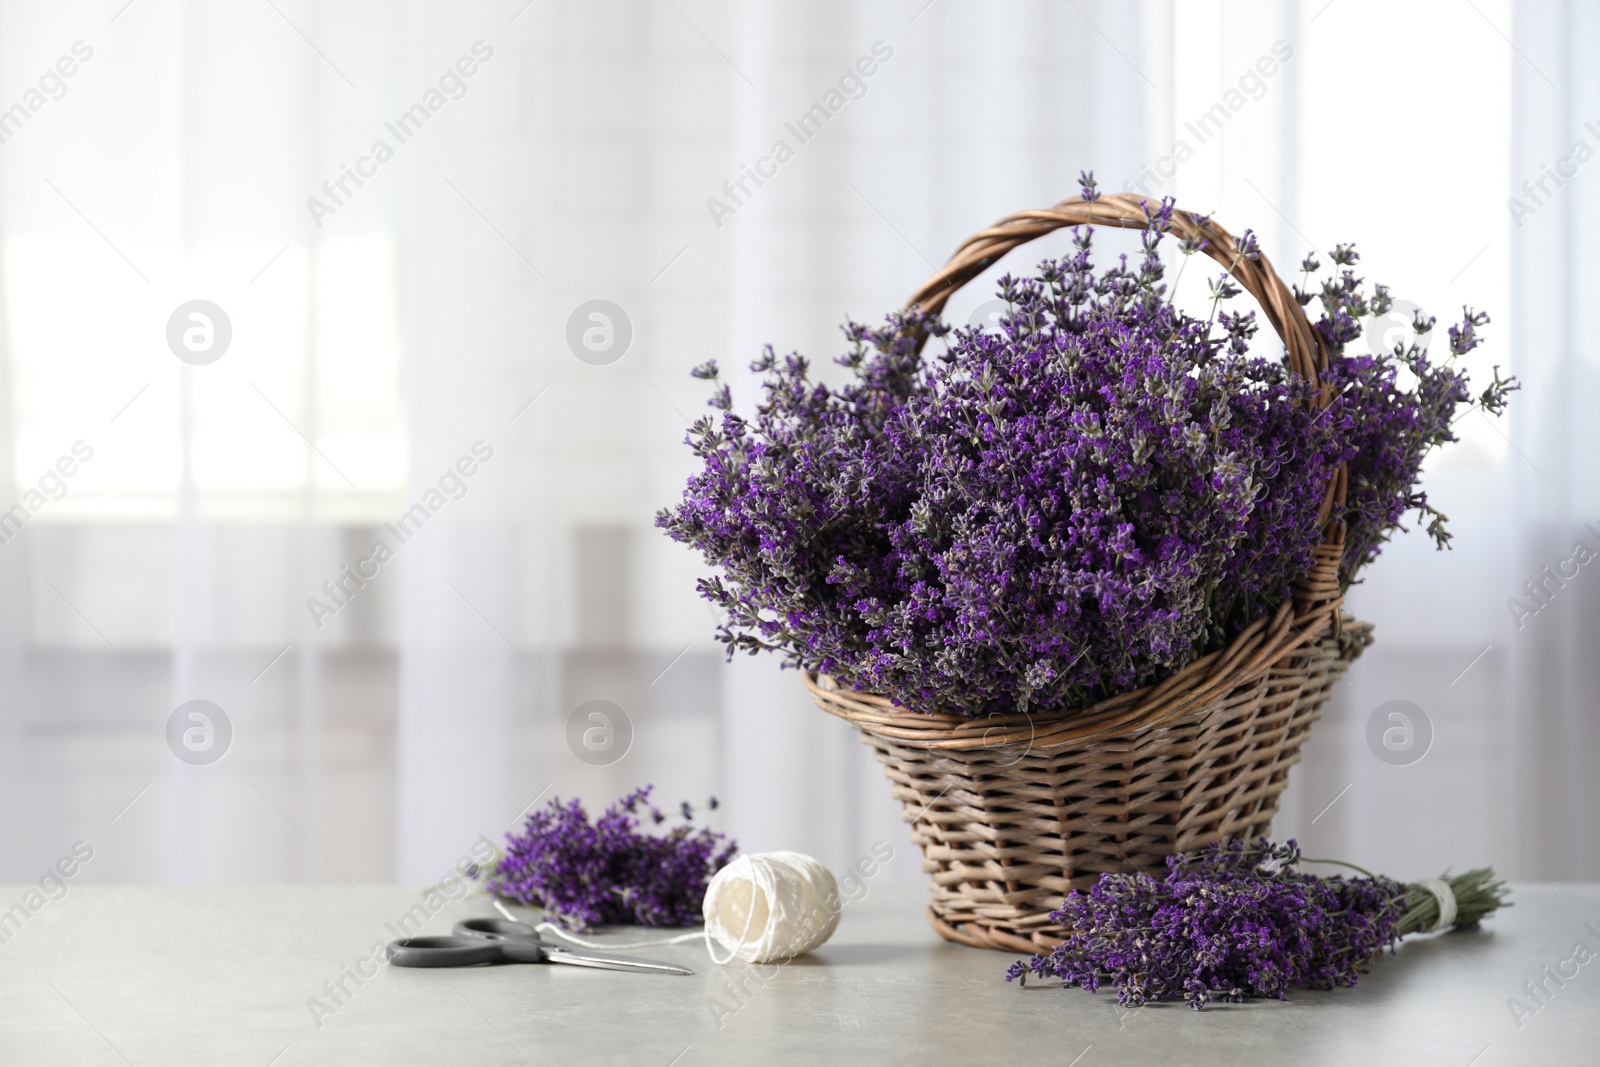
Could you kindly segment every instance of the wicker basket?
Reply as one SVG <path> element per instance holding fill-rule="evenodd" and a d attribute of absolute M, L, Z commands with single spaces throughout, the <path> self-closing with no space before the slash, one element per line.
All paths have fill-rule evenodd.
<path fill-rule="evenodd" d="M 1334 684 L 1371 639 L 1371 627 L 1342 615 L 1340 574 L 1346 473 L 1341 467 L 1330 481 L 1321 513 L 1323 537 L 1313 569 L 1273 615 L 1256 621 L 1230 643 L 1158 683 L 1068 713 L 967 718 L 898 708 L 884 697 L 848 690 L 826 676 L 808 676 L 806 682 L 819 707 L 856 725 L 886 770 L 932 879 L 928 920 L 944 938 L 979 947 L 1031 952 L 1057 943 L 1065 932 L 1048 919 L 1067 891 L 1090 887 L 1102 872 L 1162 871 L 1165 857 L 1209 841 L 1266 835 L 1294 763 Z M 1086 224 L 1144 229 L 1142 198 L 1116 194 L 1013 215 L 968 239 L 907 304 L 936 315 L 954 292 L 1016 246 L 1063 226 Z M 1171 219 L 1174 234 L 1206 239 L 1206 249 L 1254 297 L 1285 344 L 1290 368 L 1314 377 L 1327 367 L 1327 349 L 1267 260 L 1241 258 L 1230 235 L 1205 218 L 1178 210 Z"/>

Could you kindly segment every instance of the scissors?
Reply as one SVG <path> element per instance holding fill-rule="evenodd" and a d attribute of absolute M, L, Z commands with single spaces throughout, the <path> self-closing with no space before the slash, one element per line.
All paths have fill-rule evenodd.
<path fill-rule="evenodd" d="M 546 940 L 530 925 L 516 921 L 492 918 L 476 918 L 456 922 L 450 936 L 418 936 L 391 941 L 385 950 L 389 964 L 405 967 L 451 967 L 508 962 L 521 963 L 560 963 L 604 969 L 649 973 L 691 975 L 691 970 L 672 964 L 628 956 L 604 954 L 567 948 Z"/>

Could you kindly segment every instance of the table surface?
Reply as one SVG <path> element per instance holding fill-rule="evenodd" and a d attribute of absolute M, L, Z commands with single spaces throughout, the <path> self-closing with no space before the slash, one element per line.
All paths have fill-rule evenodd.
<path fill-rule="evenodd" d="M 0 1064 L 287 1066 L 315 1064 L 620 1064 L 679 1067 L 695 1064 L 960 1065 L 996 1062 L 1093 1066 L 1100 1064 L 1438 1064 L 1458 1066 L 1600 1063 L 1600 916 L 1600 885 L 1519 885 L 1514 906 L 1480 932 L 1414 938 L 1349 990 L 1296 992 L 1292 1002 L 1259 1001 L 1192 1012 L 1180 1004 L 1121 1010 L 1112 994 L 1004 983 L 1011 955 L 944 944 L 924 924 L 921 888 L 873 885 L 864 900 L 846 906 L 836 936 L 818 951 L 775 969 L 712 965 L 700 943 L 635 951 L 694 968 L 693 977 L 638 975 L 541 964 L 423 971 L 382 966 L 358 984 L 352 975 L 421 897 L 417 889 L 390 887 L 72 887 L 65 898 L 45 901 L 0 947 Z M 495 913 L 477 894 L 432 913 L 425 932 L 445 934 L 458 918 Z M 23 899 L 29 887 L 0 887 L 0 909 Z M 649 935 L 626 929 L 607 934 L 612 941 Z M 1544 983 L 1537 1001 L 1523 985 Z"/>

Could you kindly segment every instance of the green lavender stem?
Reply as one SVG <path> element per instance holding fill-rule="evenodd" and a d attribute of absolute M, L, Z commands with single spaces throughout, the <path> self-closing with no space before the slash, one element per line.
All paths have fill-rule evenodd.
<path fill-rule="evenodd" d="M 1451 888 L 1456 901 L 1457 913 L 1451 928 L 1475 928 L 1486 917 L 1499 909 L 1512 906 L 1509 900 L 1510 890 L 1503 880 L 1496 879 L 1492 868 L 1478 868 L 1453 877 L 1447 873 L 1441 877 Z M 1397 922 L 1396 933 L 1401 937 L 1430 928 L 1439 918 L 1439 902 L 1426 888 L 1417 883 L 1407 884 L 1404 898 L 1408 905 Z M 1336 860 L 1302 859 L 1301 863 L 1316 863 L 1344 866 L 1372 878 L 1372 873 L 1351 863 Z"/>
<path fill-rule="evenodd" d="M 1457 914 L 1451 928 L 1474 928 L 1488 915 L 1502 908 L 1513 906 L 1509 900 L 1510 890 L 1503 880 L 1496 879 L 1492 868 L 1478 868 L 1457 876 L 1443 875 L 1443 880 L 1449 884 L 1456 900 Z M 1397 922 L 1396 931 L 1401 937 L 1430 928 L 1439 918 L 1438 900 L 1425 888 L 1414 883 L 1407 886 L 1406 899 L 1408 907 Z"/>

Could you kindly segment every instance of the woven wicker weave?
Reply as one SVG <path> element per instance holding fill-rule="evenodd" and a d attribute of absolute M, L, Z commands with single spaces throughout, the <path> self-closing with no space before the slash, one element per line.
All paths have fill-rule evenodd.
<path fill-rule="evenodd" d="M 845 689 L 826 676 L 805 679 L 818 706 L 856 725 L 886 770 L 932 879 L 929 921 L 944 938 L 980 947 L 1029 952 L 1055 944 L 1065 932 L 1047 917 L 1071 889 L 1088 888 L 1102 872 L 1163 871 L 1165 857 L 1209 841 L 1266 835 L 1293 764 L 1332 687 L 1371 639 L 1369 626 L 1341 615 L 1340 565 L 1346 475 L 1342 466 L 1330 481 L 1320 517 L 1323 535 L 1315 566 L 1274 614 L 1256 621 L 1230 643 L 1158 683 L 1072 712 L 970 719 L 897 707 L 883 697 Z M 907 304 L 937 314 L 950 295 L 1014 247 L 1061 227 L 1086 223 L 1140 229 L 1148 223 L 1139 197 L 1117 194 L 1013 215 L 965 241 L 948 263 Z M 1291 369 L 1315 377 L 1327 366 L 1327 349 L 1265 257 L 1243 259 L 1229 234 L 1204 218 L 1178 210 L 1170 228 L 1179 236 L 1197 236 L 1257 301 L 1284 344 Z"/>

